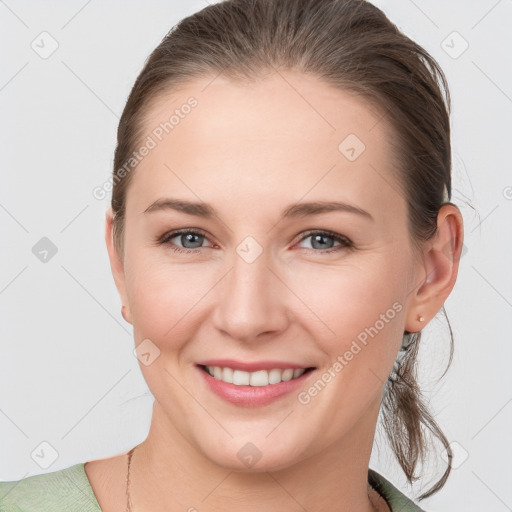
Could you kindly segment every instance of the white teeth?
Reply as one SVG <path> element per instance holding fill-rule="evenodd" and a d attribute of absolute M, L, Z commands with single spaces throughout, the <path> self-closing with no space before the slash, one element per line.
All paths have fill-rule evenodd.
<path fill-rule="evenodd" d="M 223 368 L 222 371 L 222 375 L 219 379 L 224 381 L 225 382 L 229 383 L 233 383 L 233 370 L 230 368 Z M 215 367 L 213 368 L 217 368 L 221 369 L 219 367 Z"/>
<path fill-rule="evenodd" d="M 249 385 L 250 383 L 250 375 L 248 372 L 237 370 L 236 369 L 233 373 L 233 381 L 232 383 L 236 385 Z"/>
<path fill-rule="evenodd" d="M 266 386 L 270 384 L 276 384 L 300 377 L 306 370 L 304 369 L 290 369 L 280 370 L 282 369 L 261 370 L 253 372 L 248 372 L 240 370 L 234 370 L 228 367 L 223 368 L 216 366 L 206 366 L 208 373 L 216 379 L 237 385 L 248 385 L 256 387 Z"/>
<path fill-rule="evenodd" d="M 283 371 L 282 375 L 282 379 L 283 381 L 287 381 L 292 379 L 294 374 L 294 370 L 292 369 L 287 369 Z"/>
<path fill-rule="evenodd" d="M 261 371 L 251 372 L 250 375 L 250 382 L 249 382 L 251 386 L 265 386 L 269 384 L 269 375 L 267 371 L 265 370 L 259 370 Z"/>
<path fill-rule="evenodd" d="M 281 382 L 281 374 L 282 374 L 281 370 L 277 369 L 272 369 L 268 374 L 268 380 L 270 384 L 276 384 L 280 382 Z"/>

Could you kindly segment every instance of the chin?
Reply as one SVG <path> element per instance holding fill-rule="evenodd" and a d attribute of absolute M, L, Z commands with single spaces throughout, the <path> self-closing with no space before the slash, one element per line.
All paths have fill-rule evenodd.
<path fill-rule="evenodd" d="M 202 449 L 203 454 L 213 463 L 227 470 L 240 473 L 259 473 L 271 471 L 277 471 L 292 466 L 301 460 L 297 452 L 297 443 L 291 443 L 289 447 L 283 447 L 282 444 L 266 439 L 264 435 L 260 437 L 254 436 L 252 441 L 246 439 L 239 441 L 230 438 L 222 447 L 217 443 L 216 449 L 212 452 L 212 443 Z"/>

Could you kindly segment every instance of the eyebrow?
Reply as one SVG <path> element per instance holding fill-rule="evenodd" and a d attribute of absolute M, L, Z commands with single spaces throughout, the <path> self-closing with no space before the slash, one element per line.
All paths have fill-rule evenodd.
<path fill-rule="evenodd" d="M 297 203 L 286 208 L 282 214 L 282 218 L 294 218 L 301 217 L 329 212 L 339 211 L 351 213 L 359 215 L 373 221 L 375 220 L 370 213 L 356 206 L 340 202 L 321 202 Z M 164 210 L 172 210 L 181 212 L 190 215 L 206 218 L 218 217 L 218 215 L 215 209 L 207 203 L 166 198 L 156 200 L 143 212 L 144 214 Z"/>

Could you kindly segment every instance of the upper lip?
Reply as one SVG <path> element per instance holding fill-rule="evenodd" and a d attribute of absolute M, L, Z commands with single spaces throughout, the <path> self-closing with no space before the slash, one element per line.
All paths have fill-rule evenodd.
<path fill-rule="evenodd" d="M 228 367 L 236 370 L 240 370 L 248 372 L 252 372 L 261 370 L 282 369 L 303 369 L 312 368 L 312 365 L 305 365 L 281 361 L 264 361 L 246 362 L 229 359 L 213 359 L 209 360 L 204 360 L 197 363 L 198 365 L 216 367 Z"/>

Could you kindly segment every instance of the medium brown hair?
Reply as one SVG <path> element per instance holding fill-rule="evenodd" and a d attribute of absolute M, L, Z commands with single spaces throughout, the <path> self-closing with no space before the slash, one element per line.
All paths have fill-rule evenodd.
<path fill-rule="evenodd" d="M 114 161 L 114 182 L 111 205 L 114 213 L 114 237 L 117 248 L 122 256 L 126 192 L 135 171 L 124 173 L 121 180 L 118 172 L 127 162 L 144 135 L 145 121 L 151 102 L 195 78 L 223 74 L 234 80 L 258 80 L 279 67 L 309 74 L 336 88 L 353 93 L 379 109 L 393 130 L 393 155 L 396 161 L 397 184 L 408 205 L 408 228 L 416 250 L 436 232 L 438 210 L 451 199 L 450 98 L 446 78 L 436 61 L 420 46 L 407 37 L 375 6 L 365 0 L 228 0 L 210 6 L 184 19 L 169 32 L 148 58 L 131 91 L 119 123 Z M 424 461 L 430 441 L 437 439 L 446 451 L 448 462 L 443 474 L 431 488 L 418 498 L 422 499 L 441 489 L 450 473 L 452 453 L 448 441 L 428 410 L 417 383 L 416 363 L 421 332 L 410 335 L 408 350 L 402 350 L 385 387 L 381 409 L 383 427 L 395 454 L 409 482 L 415 481 L 418 460 Z M 453 354 L 453 335 L 450 327 L 450 362 Z"/>

